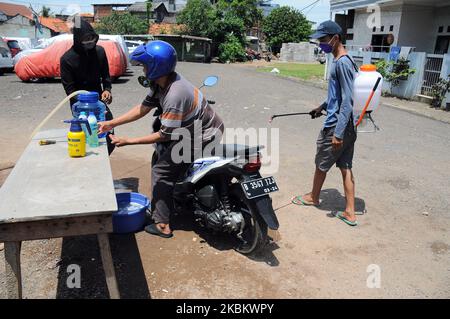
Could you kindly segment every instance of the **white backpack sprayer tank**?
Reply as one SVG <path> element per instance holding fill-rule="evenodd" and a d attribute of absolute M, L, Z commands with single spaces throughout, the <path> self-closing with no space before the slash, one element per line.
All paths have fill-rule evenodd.
<path fill-rule="evenodd" d="M 381 97 L 383 80 L 382 75 L 377 70 L 376 66 L 371 64 L 366 65 L 362 65 L 359 72 L 356 76 L 354 81 L 353 96 L 353 110 L 354 118 L 356 121 L 356 127 L 360 126 L 364 127 L 368 119 L 373 123 L 376 131 L 378 128 L 375 124 L 371 116 L 372 112 L 379 106 Z"/>

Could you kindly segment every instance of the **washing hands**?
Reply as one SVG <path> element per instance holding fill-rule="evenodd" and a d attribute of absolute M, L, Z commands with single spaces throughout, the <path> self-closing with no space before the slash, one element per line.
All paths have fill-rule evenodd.
<path fill-rule="evenodd" d="M 131 144 L 129 139 L 127 138 L 119 137 L 113 134 L 110 134 L 109 136 L 111 140 L 111 143 L 118 147 L 119 147 Z M 98 125 L 98 130 L 99 134 L 106 133 L 112 131 L 116 125 L 114 125 L 112 121 L 107 121 L 103 122 L 99 122 Z"/>

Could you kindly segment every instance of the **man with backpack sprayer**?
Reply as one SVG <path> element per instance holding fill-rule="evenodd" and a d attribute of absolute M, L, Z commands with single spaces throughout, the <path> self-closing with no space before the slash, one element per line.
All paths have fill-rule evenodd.
<path fill-rule="evenodd" d="M 319 40 L 321 49 L 326 53 L 332 53 L 334 58 L 331 68 L 327 100 L 319 107 L 311 111 L 313 119 L 322 115 L 322 110 L 326 110 L 327 115 L 324 124 L 317 141 L 317 151 L 315 160 L 316 168 L 314 176 L 312 192 L 304 195 L 294 197 L 292 201 L 296 205 L 319 206 L 319 196 L 328 171 L 335 164 L 342 172 L 346 203 L 345 211 L 337 213 L 337 217 L 352 227 L 357 225 L 355 213 L 355 187 L 352 169 L 352 162 L 356 137 L 356 132 L 353 115 L 353 84 L 357 67 L 348 55 L 342 43 L 343 32 L 340 26 L 331 20 L 321 23 L 311 38 Z"/>

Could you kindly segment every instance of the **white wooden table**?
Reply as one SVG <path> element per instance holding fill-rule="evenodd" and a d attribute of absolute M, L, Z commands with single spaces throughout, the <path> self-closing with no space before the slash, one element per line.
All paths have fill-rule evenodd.
<path fill-rule="evenodd" d="M 29 144 L 0 190 L 0 242 L 6 243 L 4 247 L 8 298 L 22 298 L 20 255 L 21 241 L 95 234 L 98 236 L 99 245 L 109 293 L 111 298 L 120 298 L 111 253 L 108 234 L 112 232 L 112 213 L 117 211 L 116 199 L 106 143 L 103 141 L 98 148 L 87 149 L 87 156 L 82 158 L 69 158 L 67 148 L 67 129 L 39 132 Z M 57 144 L 42 146 L 37 142 L 41 139 L 55 139 Z"/>

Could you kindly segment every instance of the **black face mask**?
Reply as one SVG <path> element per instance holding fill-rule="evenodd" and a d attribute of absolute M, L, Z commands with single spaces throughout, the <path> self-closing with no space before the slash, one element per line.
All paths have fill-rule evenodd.
<path fill-rule="evenodd" d="M 157 85 L 155 81 L 150 80 L 145 76 L 139 76 L 138 79 L 139 84 L 144 87 L 146 88 L 150 88 L 150 90 L 153 94 L 152 95 L 156 92 L 157 88 Z"/>
<path fill-rule="evenodd" d="M 94 42 L 90 43 L 83 44 L 83 46 L 84 50 L 88 51 L 94 49 L 96 45 L 96 43 Z"/>

